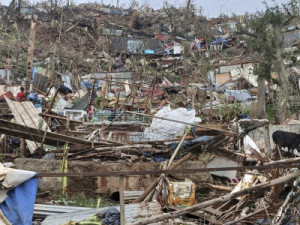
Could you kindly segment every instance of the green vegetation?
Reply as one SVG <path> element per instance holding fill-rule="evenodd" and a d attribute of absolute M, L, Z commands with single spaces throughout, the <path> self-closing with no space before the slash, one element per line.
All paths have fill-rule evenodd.
<path fill-rule="evenodd" d="M 275 121 L 276 111 L 274 108 L 273 104 L 266 104 L 266 113 L 267 119 L 271 122 Z"/>
<path fill-rule="evenodd" d="M 256 111 L 253 111 L 253 109 L 256 109 L 255 104 L 257 103 L 253 103 L 249 106 L 245 106 L 235 101 L 233 104 L 226 104 L 222 105 L 219 109 L 219 114 L 223 117 L 231 120 L 245 113 L 246 114 L 250 116 L 252 118 L 256 115 Z"/>
<path fill-rule="evenodd" d="M 99 197 L 98 199 L 94 198 L 89 198 L 85 195 L 86 194 L 82 192 L 76 195 L 72 195 L 72 196 L 67 194 L 65 195 L 60 195 L 58 200 L 53 202 L 56 203 L 54 204 L 61 205 L 72 206 L 85 207 L 94 208 L 98 207 L 98 208 L 110 206 L 115 205 L 116 203 L 109 200 L 110 199 L 101 198 Z"/>

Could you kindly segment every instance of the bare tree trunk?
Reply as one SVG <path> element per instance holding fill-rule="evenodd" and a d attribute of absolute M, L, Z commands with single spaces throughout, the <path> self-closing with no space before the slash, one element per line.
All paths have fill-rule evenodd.
<path fill-rule="evenodd" d="M 30 82 L 32 77 L 33 63 L 34 46 L 36 33 L 36 24 L 33 20 L 33 17 L 31 20 L 30 35 L 28 51 L 27 66 L 27 73 L 26 80 L 25 93 L 28 94 L 30 90 Z"/>
<path fill-rule="evenodd" d="M 289 95 L 288 88 L 288 77 L 286 69 L 283 63 L 283 55 L 282 40 L 281 29 L 278 25 L 273 27 L 274 31 L 274 42 L 276 50 L 276 56 L 279 67 L 278 70 L 279 79 L 280 83 L 281 91 L 277 92 L 283 96 L 278 96 L 279 101 L 277 105 L 276 112 L 276 118 L 278 123 L 281 124 L 287 119 L 288 113 L 288 99 Z"/>
<path fill-rule="evenodd" d="M 187 0 L 187 7 L 186 8 L 188 13 L 190 7 L 191 1 L 192 0 Z"/>
<path fill-rule="evenodd" d="M 266 118 L 266 114 L 265 99 L 265 78 L 263 77 L 258 77 L 258 90 L 257 94 L 258 102 L 258 119 L 264 119 Z"/>

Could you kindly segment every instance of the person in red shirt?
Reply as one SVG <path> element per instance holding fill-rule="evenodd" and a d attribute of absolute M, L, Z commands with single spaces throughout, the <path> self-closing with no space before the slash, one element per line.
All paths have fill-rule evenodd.
<path fill-rule="evenodd" d="M 21 91 L 17 93 L 17 99 L 20 103 L 21 102 L 24 100 L 24 87 L 21 87 L 20 90 Z"/>
<path fill-rule="evenodd" d="M 202 36 L 200 39 L 200 48 L 204 47 L 204 38 Z"/>

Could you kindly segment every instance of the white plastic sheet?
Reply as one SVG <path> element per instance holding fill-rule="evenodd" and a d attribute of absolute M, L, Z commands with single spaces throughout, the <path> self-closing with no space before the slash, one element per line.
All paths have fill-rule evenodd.
<path fill-rule="evenodd" d="M 243 142 L 244 144 L 244 150 L 245 154 L 250 154 L 252 153 L 250 149 L 248 148 L 251 148 L 255 150 L 259 153 L 262 154 L 260 150 L 252 139 L 247 135 L 244 138 Z"/>
<path fill-rule="evenodd" d="M 150 127 L 145 129 L 144 136 L 150 140 L 164 140 L 173 139 L 184 134 L 187 125 L 182 123 L 169 121 L 170 120 L 166 120 L 154 118 Z M 180 108 L 173 110 L 172 111 L 169 105 L 168 105 L 159 110 L 155 115 L 156 117 L 160 117 L 164 118 L 169 119 L 180 121 L 187 123 L 193 123 L 195 120 L 195 110 L 188 110 L 185 108 Z"/>

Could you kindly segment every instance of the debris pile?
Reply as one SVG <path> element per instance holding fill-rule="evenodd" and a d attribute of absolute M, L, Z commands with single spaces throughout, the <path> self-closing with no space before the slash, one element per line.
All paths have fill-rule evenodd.
<path fill-rule="evenodd" d="M 2 185 L 9 189 L 8 196 L 18 188 L 26 192 L 26 185 L 19 182 L 11 184 L 6 181 L 14 170 L 6 167 L 15 167 L 25 174 L 24 170 L 31 170 L 29 180 L 39 178 L 38 190 L 30 189 L 37 197 L 33 212 L 29 211 L 36 224 L 146 224 L 278 224 L 298 223 L 299 195 L 299 94 L 299 16 L 274 10 L 289 21 L 279 29 L 263 14 L 230 18 L 224 16 L 214 19 L 209 19 L 197 13 L 194 5 L 189 2 L 186 8 L 176 8 L 166 3 L 164 9 L 158 10 L 133 5 L 127 9 L 97 3 L 61 6 L 56 3 L 38 3 L 32 6 L 21 0 L 19 5 L 13 0 L 9 7 L 0 5 L 1 30 L 0 39 L 0 150 L 3 173 Z M 81 192 L 97 200 L 97 204 L 89 207 L 51 205 L 57 203 L 55 195 L 72 196 Z M 18 212 L 8 212 L 12 206 L 3 194 L 0 206 L 5 220 L 14 225 L 13 219 Z M 101 200 L 111 198 L 114 206 L 102 207 Z M 16 201 L 24 200 L 27 194 L 21 195 Z M 276 51 L 268 47 L 275 43 Z M 267 33 L 270 29 L 279 35 Z M 24 221 L 19 224 L 31 224 Z"/>

